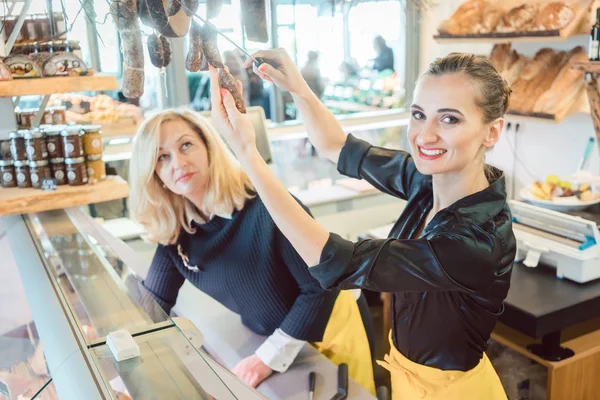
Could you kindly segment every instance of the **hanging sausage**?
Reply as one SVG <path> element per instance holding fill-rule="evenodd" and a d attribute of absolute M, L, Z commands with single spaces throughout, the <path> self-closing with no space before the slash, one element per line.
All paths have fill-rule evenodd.
<path fill-rule="evenodd" d="M 201 70 L 203 63 L 205 58 L 203 54 L 203 43 L 201 35 L 201 26 L 196 22 L 192 20 L 192 25 L 190 29 L 189 36 L 188 52 L 185 65 L 187 70 L 191 72 L 196 72 Z"/>
<path fill-rule="evenodd" d="M 246 113 L 246 106 L 241 92 L 234 77 L 231 74 L 226 68 L 222 68 L 220 72 L 219 79 L 220 83 L 220 87 L 226 89 L 231 93 L 234 98 L 236 107 L 241 113 Z"/>
<path fill-rule="evenodd" d="M 218 17 L 221 11 L 222 5 L 222 0 L 206 0 L 206 15 L 207 19 L 212 19 Z"/>
<path fill-rule="evenodd" d="M 167 38 L 161 35 L 152 34 L 147 38 L 147 43 L 150 59 L 153 65 L 158 68 L 163 68 L 168 66 L 171 60 L 171 48 L 170 43 Z"/>
<path fill-rule="evenodd" d="M 204 56 L 209 64 L 216 68 L 223 68 L 224 66 L 221 56 L 220 52 L 217 45 L 217 33 L 212 27 L 206 24 L 201 28 L 200 36 L 201 35 L 203 46 L 203 52 Z"/>
<path fill-rule="evenodd" d="M 142 35 L 138 20 L 136 0 L 111 0 L 111 13 L 115 22 L 120 35 L 123 58 L 122 89 L 123 95 L 127 98 L 137 98 L 141 97 L 144 91 L 144 63 Z"/>
<path fill-rule="evenodd" d="M 268 42 L 267 19 L 266 7 L 265 0 L 241 0 L 241 10 L 243 27 L 246 33 L 246 37 L 251 41 L 264 43 Z"/>

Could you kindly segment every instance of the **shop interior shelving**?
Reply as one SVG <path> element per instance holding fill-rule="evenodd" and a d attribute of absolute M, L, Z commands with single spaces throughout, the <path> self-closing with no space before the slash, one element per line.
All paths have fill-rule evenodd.
<path fill-rule="evenodd" d="M 33 95 L 49 95 L 57 93 L 63 93 L 89 91 L 110 90 L 116 90 L 119 88 L 117 80 L 115 76 L 107 75 L 91 75 L 89 76 L 67 77 L 52 77 L 13 79 L 14 80 L 0 82 L 0 97 L 22 96 Z"/>
<path fill-rule="evenodd" d="M 0 216 L 12 214 L 21 214 L 79 206 L 124 198 L 129 195 L 129 187 L 126 181 L 117 176 L 109 176 L 106 180 L 93 184 L 78 186 L 58 186 L 57 190 L 45 191 L 40 189 L 0 188 Z M 14 129 L 16 125 L 14 109 L 18 104 L 21 96 L 38 95 L 42 96 L 41 104 L 32 125 L 38 127 L 51 94 L 73 92 L 115 90 L 119 88 L 117 80 L 115 76 L 97 74 L 92 73 L 87 76 L 63 77 L 47 77 L 23 79 L 16 79 L 0 82 L 0 118 L 4 120 L 3 128 Z M 16 33 L 20 30 L 32 0 L 25 0 L 18 16 L 13 32 L 5 43 L 1 43 L 5 55 L 9 54 L 16 39 Z"/>
<path fill-rule="evenodd" d="M 572 21 L 562 29 L 558 30 L 515 32 L 492 32 L 484 34 L 474 34 L 454 35 L 443 33 L 434 36 L 434 39 L 440 44 L 481 43 L 489 43 L 493 44 L 500 43 L 532 43 L 559 42 L 567 40 L 576 35 L 585 34 L 589 34 L 589 22 L 587 19 L 593 0 L 577 0 L 577 7 L 575 15 Z M 507 11 L 516 6 L 519 6 L 526 2 L 533 3 L 539 3 L 542 1 L 536 0 L 504 0 L 500 5 Z"/>
<path fill-rule="evenodd" d="M 28 189 L 13 188 L 7 189 L 0 189 L 0 216 L 15 214 L 21 214 L 66 208 L 96 203 L 124 198 L 129 196 L 129 187 L 127 182 L 118 176 L 108 176 L 106 179 L 95 184 L 88 184 L 80 186 L 59 186 L 55 191 L 46 191 L 39 189 L 28 188 Z"/>

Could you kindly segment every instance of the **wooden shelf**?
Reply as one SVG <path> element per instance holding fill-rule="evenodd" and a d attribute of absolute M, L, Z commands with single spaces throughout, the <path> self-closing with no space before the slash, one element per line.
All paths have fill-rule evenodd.
<path fill-rule="evenodd" d="M 581 95 L 579 97 L 571 107 L 557 114 L 551 114 L 528 112 L 523 112 L 515 110 L 508 110 L 507 115 L 509 117 L 515 117 L 540 122 L 544 122 L 559 123 L 567 117 L 573 114 L 581 113 L 586 114 L 591 114 L 589 102 L 584 90 L 582 89 Z"/>
<path fill-rule="evenodd" d="M 88 91 L 117 90 L 119 87 L 116 77 L 112 75 L 90 75 L 92 76 L 70 77 L 56 77 L 40 78 L 16 79 L 0 82 L 0 97 L 35 95 L 49 95 L 57 93 L 77 92 Z"/>
<path fill-rule="evenodd" d="M 582 63 L 576 63 L 571 67 L 574 69 L 584 72 L 596 73 L 600 73 L 600 61 L 588 61 L 590 62 Z"/>
<path fill-rule="evenodd" d="M 577 0 L 577 7 L 575 15 L 572 21 L 562 29 L 558 30 L 517 32 L 492 32 L 485 34 L 475 34 L 453 35 L 441 33 L 433 37 L 438 43 L 443 44 L 478 43 L 527 43 L 536 42 L 540 43 L 564 41 L 575 35 L 585 34 L 589 34 L 588 17 L 593 0 Z M 507 13 L 511 8 L 522 5 L 524 3 L 545 3 L 541 0 L 504 0 L 498 5 Z"/>
<path fill-rule="evenodd" d="M 73 207 L 81 205 L 90 204 L 119 199 L 128 197 L 129 193 L 129 188 L 128 183 L 118 176 L 108 176 L 106 180 L 97 183 L 93 185 L 73 186 L 59 186 L 56 191 L 44 191 L 40 189 L 0 188 L 0 216 L 12 214 L 21 214 Z"/>
<path fill-rule="evenodd" d="M 443 34 L 435 35 L 434 39 L 440 44 L 482 43 L 496 44 L 499 43 L 538 43 L 561 42 L 566 40 L 575 35 L 567 36 L 562 36 L 558 30 L 552 31 L 527 32 L 517 33 L 501 33 L 479 34 L 455 35 Z M 577 36 L 583 33 L 576 33 Z"/>

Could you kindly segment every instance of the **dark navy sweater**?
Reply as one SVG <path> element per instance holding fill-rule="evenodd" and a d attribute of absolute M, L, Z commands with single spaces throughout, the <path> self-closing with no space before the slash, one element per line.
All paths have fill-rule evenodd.
<path fill-rule="evenodd" d="M 193 224 L 196 234 L 190 234 L 182 230 L 176 245 L 158 246 L 144 285 L 168 314 L 176 301 L 178 292 L 186 278 L 198 288 L 241 316 L 242 322 L 255 333 L 262 335 L 270 335 L 278 328 L 295 338 L 307 341 L 321 341 L 339 290 L 324 290 L 308 271 L 308 267 L 277 227 L 258 196 L 247 201 L 242 211 L 235 211 L 231 219 L 215 216 L 205 224 Z M 189 260 L 186 264 L 199 267 L 194 271 L 185 266 L 182 257 L 178 251 L 178 243 Z"/>

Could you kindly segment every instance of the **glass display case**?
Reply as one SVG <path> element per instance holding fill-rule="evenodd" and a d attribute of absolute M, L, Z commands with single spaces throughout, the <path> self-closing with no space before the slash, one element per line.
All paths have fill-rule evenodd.
<path fill-rule="evenodd" d="M 191 323 L 179 318 L 169 318 L 146 290 L 129 265 L 136 261 L 132 258 L 126 259 L 115 245 L 106 238 L 89 217 L 76 208 L 0 218 L 0 245 L 6 254 L 3 271 L 15 285 L 22 285 L 29 306 L 17 305 L 19 316 L 30 311 L 33 320 L 18 328 L 17 332 L 5 331 L 6 324 L 0 324 L 0 345 L 3 349 L 0 365 L 0 399 L 32 398 L 39 390 L 39 399 L 239 399 L 260 399 L 264 397 L 239 382 L 231 373 L 208 356 L 201 348 L 202 335 Z M 127 329 L 139 347 L 140 356 L 117 362 L 107 344 L 107 334 L 120 329 Z M 9 301 L 4 290 L 0 295 L 3 305 Z M 25 296 L 16 296 L 22 302 Z M 4 352 L 10 347 L 11 353 Z"/>

